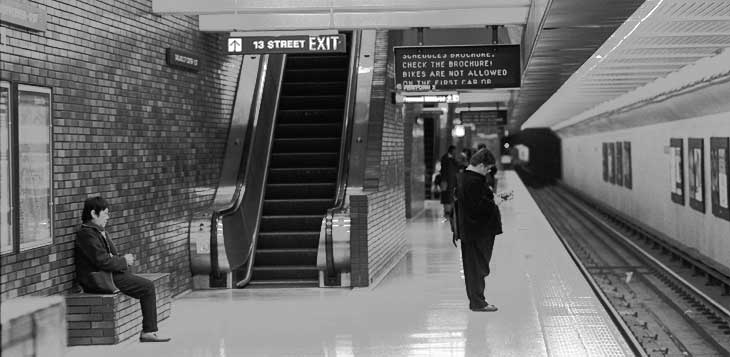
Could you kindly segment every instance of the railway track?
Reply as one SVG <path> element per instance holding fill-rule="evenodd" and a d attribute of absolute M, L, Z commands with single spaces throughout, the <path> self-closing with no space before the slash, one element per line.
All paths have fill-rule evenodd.
<path fill-rule="evenodd" d="M 686 261 L 677 262 L 676 256 L 667 256 L 641 232 L 587 203 L 559 186 L 546 186 L 540 189 L 528 188 L 554 229 L 591 276 L 623 321 L 648 356 L 730 356 L 730 297 L 723 295 L 725 291 L 716 285 L 697 284 L 704 281 L 696 269 L 687 269 Z"/>

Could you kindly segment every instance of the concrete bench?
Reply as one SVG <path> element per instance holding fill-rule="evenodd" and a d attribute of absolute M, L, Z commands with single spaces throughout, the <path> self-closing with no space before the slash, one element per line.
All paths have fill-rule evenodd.
<path fill-rule="evenodd" d="M 65 304 L 61 295 L 45 297 L 22 297 L 2 301 L 2 308 L 0 312 L 2 329 L 2 356 L 35 356 L 39 357 L 62 356 L 66 353 L 66 335 Z"/>
<path fill-rule="evenodd" d="M 113 294 L 97 294 L 79 293 L 66 296 L 66 316 L 68 327 L 68 346 L 87 345 L 101 345 L 116 344 L 139 334 L 142 326 L 142 316 L 139 301 L 121 293 Z M 169 274 L 135 274 L 153 281 L 156 290 L 158 322 L 169 317 L 171 308 L 171 295 L 169 287 Z"/>

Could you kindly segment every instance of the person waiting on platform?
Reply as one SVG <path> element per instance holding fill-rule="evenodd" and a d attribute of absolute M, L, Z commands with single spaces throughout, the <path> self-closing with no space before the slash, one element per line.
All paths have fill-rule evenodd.
<path fill-rule="evenodd" d="M 466 290 L 470 309 L 474 311 L 488 312 L 497 311 L 497 307 L 487 302 L 484 295 L 485 285 L 484 279 L 490 274 L 489 266 L 496 235 L 502 234 L 502 229 L 499 209 L 493 193 L 486 183 L 486 177 L 496 163 L 492 154 L 484 148 L 473 155 L 467 168 L 457 176 L 455 200 L 454 234 L 453 238 L 456 245 L 456 240 L 461 240 L 461 250 Z M 511 194 L 507 194 L 498 198 L 504 200 L 511 198 Z"/>
<path fill-rule="evenodd" d="M 441 167 L 440 172 L 440 200 L 444 208 L 444 217 L 450 219 L 453 208 L 453 192 L 456 182 L 456 176 L 459 170 L 459 165 L 456 159 L 456 148 L 454 145 L 450 145 L 446 153 L 441 157 L 440 162 Z"/>
<path fill-rule="evenodd" d="M 168 342 L 170 338 L 158 335 L 156 298 L 155 287 L 151 281 L 142 277 L 129 273 L 128 268 L 134 264 L 135 259 L 132 254 L 119 255 L 112 241 L 108 236 L 105 227 L 109 218 L 109 206 L 106 200 L 101 197 L 93 197 L 85 200 L 81 218 L 83 222 L 76 233 L 75 248 L 75 262 L 77 283 L 88 293 L 99 292 L 97 285 L 92 277 L 92 272 L 105 271 L 111 272 L 114 284 L 119 291 L 135 299 L 139 299 L 143 318 L 143 325 L 139 340 L 143 342 Z"/>
<path fill-rule="evenodd" d="M 495 192 L 497 183 L 496 181 L 496 177 L 497 167 L 493 166 L 488 172 L 486 176 L 486 183 L 493 192 Z M 482 149 L 487 150 L 486 144 L 482 143 L 480 143 L 477 148 L 477 151 L 484 150 Z"/>

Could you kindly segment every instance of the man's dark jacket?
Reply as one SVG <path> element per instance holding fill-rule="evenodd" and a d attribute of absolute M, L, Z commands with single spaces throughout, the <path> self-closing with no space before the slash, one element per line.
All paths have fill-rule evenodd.
<path fill-rule="evenodd" d="M 75 247 L 75 253 L 74 257 L 75 261 L 77 281 L 84 287 L 92 286 L 89 276 L 91 272 L 101 271 L 122 272 L 128 269 L 126 261 L 123 257 L 118 255 L 116 249 L 110 239 L 106 239 L 103 234 L 104 230 L 94 224 L 86 223 L 81 225 L 76 234 Z"/>
<path fill-rule="evenodd" d="M 470 241 L 493 238 L 495 236 L 502 233 L 501 219 L 499 209 L 494 200 L 494 193 L 486 186 L 486 177 L 470 170 L 466 170 L 457 176 L 456 195 L 457 219 L 459 238 L 464 241 Z"/>

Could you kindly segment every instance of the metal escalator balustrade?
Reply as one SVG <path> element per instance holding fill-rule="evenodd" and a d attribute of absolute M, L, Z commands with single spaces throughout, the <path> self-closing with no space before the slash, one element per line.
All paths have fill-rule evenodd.
<path fill-rule="evenodd" d="M 335 204 L 336 198 L 343 129 L 343 118 L 346 114 L 346 101 L 350 60 L 349 53 L 338 55 L 288 55 L 280 95 L 276 122 L 254 259 L 251 286 L 261 286 L 314 287 L 319 286 L 317 262 L 317 253 L 321 223 L 327 211 Z"/>

